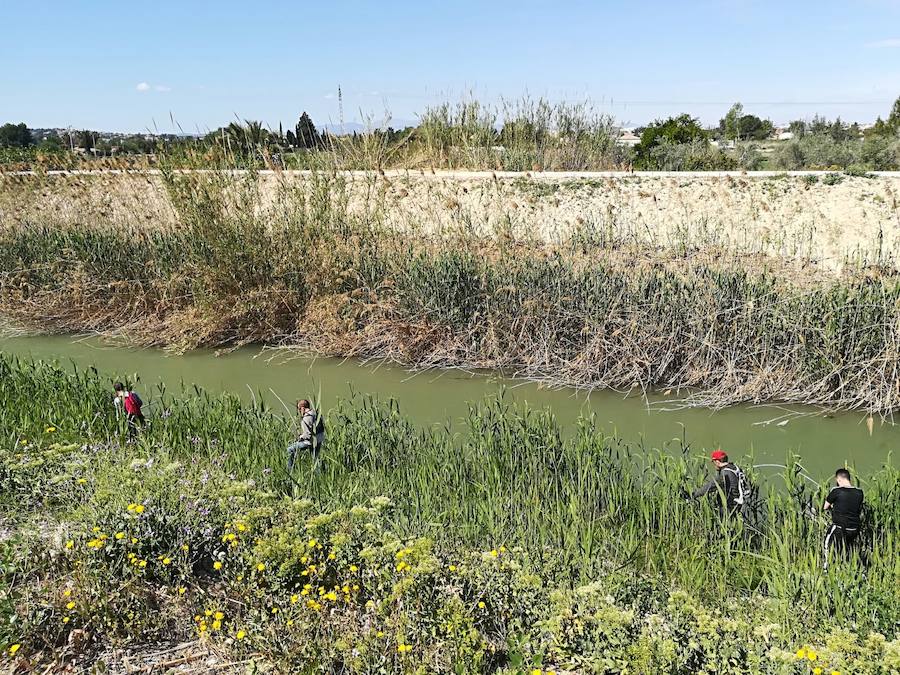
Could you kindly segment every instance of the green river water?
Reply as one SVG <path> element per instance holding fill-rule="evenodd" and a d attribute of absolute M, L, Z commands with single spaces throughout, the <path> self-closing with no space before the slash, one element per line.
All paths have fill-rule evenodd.
<path fill-rule="evenodd" d="M 579 417 L 595 413 L 606 434 L 657 448 L 678 438 L 685 438 L 697 453 L 716 447 L 726 449 L 733 457 L 758 464 L 783 464 L 791 452 L 801 456 L 803 465 L 815 480 L 825 480 L 845 461 L 864 474 L 896 459 L 891 453 L 900 446 L 900 427 L 875 419 L 871 434 L 864 414 L 842 413 L 827 417 L 813 409 L 796 406 L 736 406 L 717 411 L 699 408 L 672 410 L 678 406 L 662 397 L 601 391 L 586 392 L 569 389 L 553 389 L 487 374 L 449 370 L 412 373 L 394 365 L 334 359 L 301 357 L 281 351 L 244 348 L 218 357 L 212 350 L 197 350 L 177 357 L 158 350 L 129 348 L 105 344 L 97 339 L 81 340 L 58 336 L 0 337 L 0 351 L 15 355 L 96 367 L 104 374 L 141 377 L 138 389 L 154 414 L 152 399 L 156 383 L 164 382 L 169 391 L 177 391 L 181 383 L 200 386 L 213 392 L 229 390 L 246 399 L 260 395 L 275 408 L 303 397 L 320 399 L 325 410 L 357 391 L 399 401 L 401 411 L 419 425 L 442 425 L 458 421 L 465 413 L 467 404 L 504 391 L 507 399 L 541 408 L 550 408 L 564 427 L 573 427 Z"/>

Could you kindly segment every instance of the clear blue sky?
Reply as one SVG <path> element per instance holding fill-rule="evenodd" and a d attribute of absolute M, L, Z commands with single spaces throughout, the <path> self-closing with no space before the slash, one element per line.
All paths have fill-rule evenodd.
<path fill-rule="evenodd" d="M 394 2 L 209 1 L 1 0 L 0 5 L 0 121 L 24 121 L 33 127 L 62 126 L 120 131 L 173 130 L 172 117 L 188 132 L 205 131 L 241 117 L 291 125 L 304 109 L 319 123 L 339 120 L 336 90 L 342 87 L 345 120 L 383 119 L 387 110 L 395 121 L 413 121 L 422 109 L 443 99 L 457 100 L 470 92 L 487 101 L 524 94 L 574 101 L 588 98 L 626 125 L 685 110 L 710 123 L 722 116 L 732 101 L 742 100 L 746 110 L 781 122 L 818 113 L 866 122 L 885 114 L 900 91 L 900 0 L 815 1 L 717 0 L 616 2 L 505 0 L 398 1 Z"/>

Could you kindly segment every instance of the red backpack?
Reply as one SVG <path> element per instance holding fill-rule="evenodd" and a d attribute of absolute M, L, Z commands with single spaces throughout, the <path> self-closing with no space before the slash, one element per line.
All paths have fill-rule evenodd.
<path fill-rule="evenodd" d="M 124 398 L 124 407 L 127 414 L 132 415 L 137 415 L 141 414 L 142 401 L 138 395 L 134 392 L 129 392 Z"/>

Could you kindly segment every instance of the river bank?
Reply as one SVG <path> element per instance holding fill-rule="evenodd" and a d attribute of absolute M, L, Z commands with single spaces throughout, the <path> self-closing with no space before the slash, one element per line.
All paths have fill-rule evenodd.
<path fill-rule="evenodd" d="M 900 282 L 890 266 L 850 266 L 839 273 L 819 269 L 813 257 L 794 261 L 715 244 L 658 246 L 631 240 L 620 232 L 589 220 L 555 243 L 523 231 L 511 220 L 488 235 L 462 221 L 444 231 L 427 220 L 401 231 L 391 221 L 394 209 L 374 176 L 367 208 L 359 210 L 357 188 L 335 175 L 312 175 L 302 190 L 283 183 L 276 197 L 262 195 L 255 175 L 165 174 L 167 192 L 179 225 L 138 227 L 111 217 L 94 222 L 57 220 L 53 214 L 0 230 L 0 314 L 44 332 L 96 333 L 180 351 L 201 347 L 233 347 L 253 343 L 287 346 L 326 356 L 379 358 L 420 369 L 443 367 L 498 370 L 554 385 L 593 388 L 693 391 L 690 403 L 718 407 L 736 403 L 781 401 L 861 410 L 886 416 L 900 406 L 900 381 L 896 367 L 900 350 Z"/>
<path fill-rule="evenodd" d="M 359 672 L 519 672 L 576 672 L 586 668 L 625 669 L 638 673 L 689 672 L 811 673 L 814 666 L 855 673 L 888 673 L 898 662 L 897 471 L 890 467 L 866 476 L 865 583 L 856 558 L 821 572 L 821 524 L 803 514 L 825 494 L 792 470 L 784 472 L 785 489 L 771 491 L 748 508 L 748 519 L 724 525 L 713 518 L 713 504 L 685 502 L 680 491 L 704 478 L 704 460 L 610 442 L 588 424 L 566 441 L 553 420 L 540 411 L 489 404 L 474 407 L 465 421 L 471 432 L 466 440 L 441 429 L 418 431 L 392 406 L 364 399 L 342 403 L 329 417 L 330 438 L 318 470 L 306 461 L 291 479 L 280 470 L 290 429 L 286 421 L 258 405 L 196 391 L 164 398 L 164 412 L 131 444 L 110 409 L 108 374 L 0 359 L 0 392 L 6 405 L 0 421 L 0 475 L 6 487 L 0 501 L 5 534 L 0 540 L 2 582 L 11 589 L 0 621 L 0 641 L 25 669 L 58 657 L 54 645 L 77 643 L 67 658 L 86 658 L 108 644 L 143 643 L 158 635 L 199 638 L 240 659 Z"/>

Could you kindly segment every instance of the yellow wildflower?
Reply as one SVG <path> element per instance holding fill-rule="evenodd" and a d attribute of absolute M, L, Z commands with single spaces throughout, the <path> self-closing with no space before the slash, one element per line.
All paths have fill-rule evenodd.
<path fill-rule="evenodd" d="M 398 653 L 402 653 L 401 654 L 410 652 L 413 648 L 409 645 L 405 644 L 399 644 L 397 649 Z"/>
<path fill-rule="evenodd" d="M 358 567 L 355 565 L 350 565 L 349 569 L 351 573 L 354 573 L 358 571 Z"/>
<path fill-rule="evenodd" d="M 213 630 L 220 630 L 222 625 L 220 620 L 214 620 L 211 625 Z"/>
<path fill-rule="evenodd" d="M 243 630 L 239 630 L 236 634 L 236 639 L 240 641 L 241 640 L 243 640 L 246 636 L 246 632 Z"/>
<path fill-rule="evenodd" d="M 139 515 L 143 513 L 145 509 L 144 505 L 139 504 L 135 506 L 134 511 L 136 513 Z"/>
<path fill-rule="evenodd" d="M 293 619 L 289 619 L 286 623 L 287 628 L 288 627 L 292 627 L 294 625 L 294 621 Z"/>
<path fill-rule="evenodd" d="M 484 609 L 486 608 L 486 604 L 482 601 L 479 601 L 478 606 L 479 609 Z"/>
<path fill-rule="evenodd" d="M 266 564 L 261 562 L 257 564 L 256 569 L 259 572 L 263 572 L 266 568 Z"/>
<path fill-rule="evenodd" d="M 52 433 L 56 432 L 56 427 L 52 426 L 45 428 L 45 433 Z"/>
<path fill-rule="evenodd" d="M 83 478 L 79 478 L 77 482 L 79 485 L 83 485 L 87 483 L 87 480 Z"/>
<path fill-rule="evenodd" d="M 116 540 L 120 540 L 124 538 L 125 536 L 124 532 L 120 532 L 122 531 L 118 532 L 117 532 L 114 536 Z"/>
<path fill-rule="evenodd" d="M 17 643 L 10 646 L 8 651 L 11 656 L 15 655 L 20 648 L 22 646 L 21 645 Z"/>
<path fill-rule="evenodd" d="M 67 589 L 63 592 L 63 596 L 65 597 L 69 597 L 71 594 L 71 589 Z"/>
<path fill-rule="evenodd" d="M 295 604 L 299 601 L 299 597 L 297 594 L 293 594 L 292 596 L 291 594 L 290 600 L 291 604 Z"/>
<path fill-rule="evenodd" d="M 335 592 L 331 591 L 324 595 L 326 599 L 333 602 L 337 600 L 337 596 Z"/>
<path fill-rule="evenodd" d="M 147 564 L 147 562 L 146 560 L 142 560 L 139 562 L 139 566 L 142 568 L 146 568 Z"/>
<path fill-rule="evenodd" d="M 540 669 L 534 669 L 531 671 L 531 675 L 543 675 L 543 671 Z"/>
<path fill-rule="evenodd" d="M 130 541 L 132 545 L 136 544 L 138 543 L 138 539 L 134 537 L 132 537 Z"/>
<path fill-rule="evenodd" d="M 817 660 L 818 656 L 814 650 L 808 648 L 807 653 L 807 657 L 810 662 L 813 662 Z"/>
<path fill-rule="evenodd" d="M 178 592 L 179 595 L 184 595 L 186 592 L 186 587 L 179 587 L 177 592 Z"/>
<path fill-rule="evenodd" d="M 127 507 L 127 511 L 132 512 L 134 511 L 137 505 L 134 503 L 130 503 Z"/>
<path fill-rule="evenodd" d="M 171 558 L 167 557 L 166 557 L 164 559 L 163 557 L 162 564 L 165 566 L 167 566 L 172 563 Z"/>
<path fill-rule="evenodd" d="M 214 561 L 213 566 L 214 570 L 221 570 L 223 566 L 222 562 L 220 561 Z"/>
<path fill-rule="evenodd" d="M 795 654 L 795 655 L 797 659 L 802 659 L 806 658 L 807 652 L 805 648 L 801 646 L 800 650 L 799 648 Z"/>
<path fill-rule="evenodd" d="M 310 539 L 308 543 L 309 548 L 313 548 L 317 545 L 317 541 L 314 539 Z"/>
<path fill-rule="evenodd" d="M 64 624 L 68 624 L 70 621 L 70 617 L 67 616 L 62 619 L 62 623 Z"/>
<path fill-rule="evenodd" d="M 823 671 L 821 667 L 814 667 L 812 671 L 813 675 L 822 675 Z"/>
<path fill-rule="evenodd" d="M 72 549 L 74 546 L 74 541 L 72 540 L 68 540 L 65 545 L 65 548 L 68 549 Z"/>
<path fill-rule="evenodd" d="M 451 572 L 453 572 L 457 571 L 457 567 L 456 566 L 451 564 L 451 565 L 448 566 L 448 570 Z"/>
<path fill-rule="evenodd" d="M 73 601 L 71 601 L 66 604 L 66 608 L 67 610 L 71 610 L 74 609 L 76 603 Z"/>
<path fill-rule="evenodd" d="M 495 558 L 499 556 L 499 552 L 495 549 L 490 551 L 490 556 Z"/>

